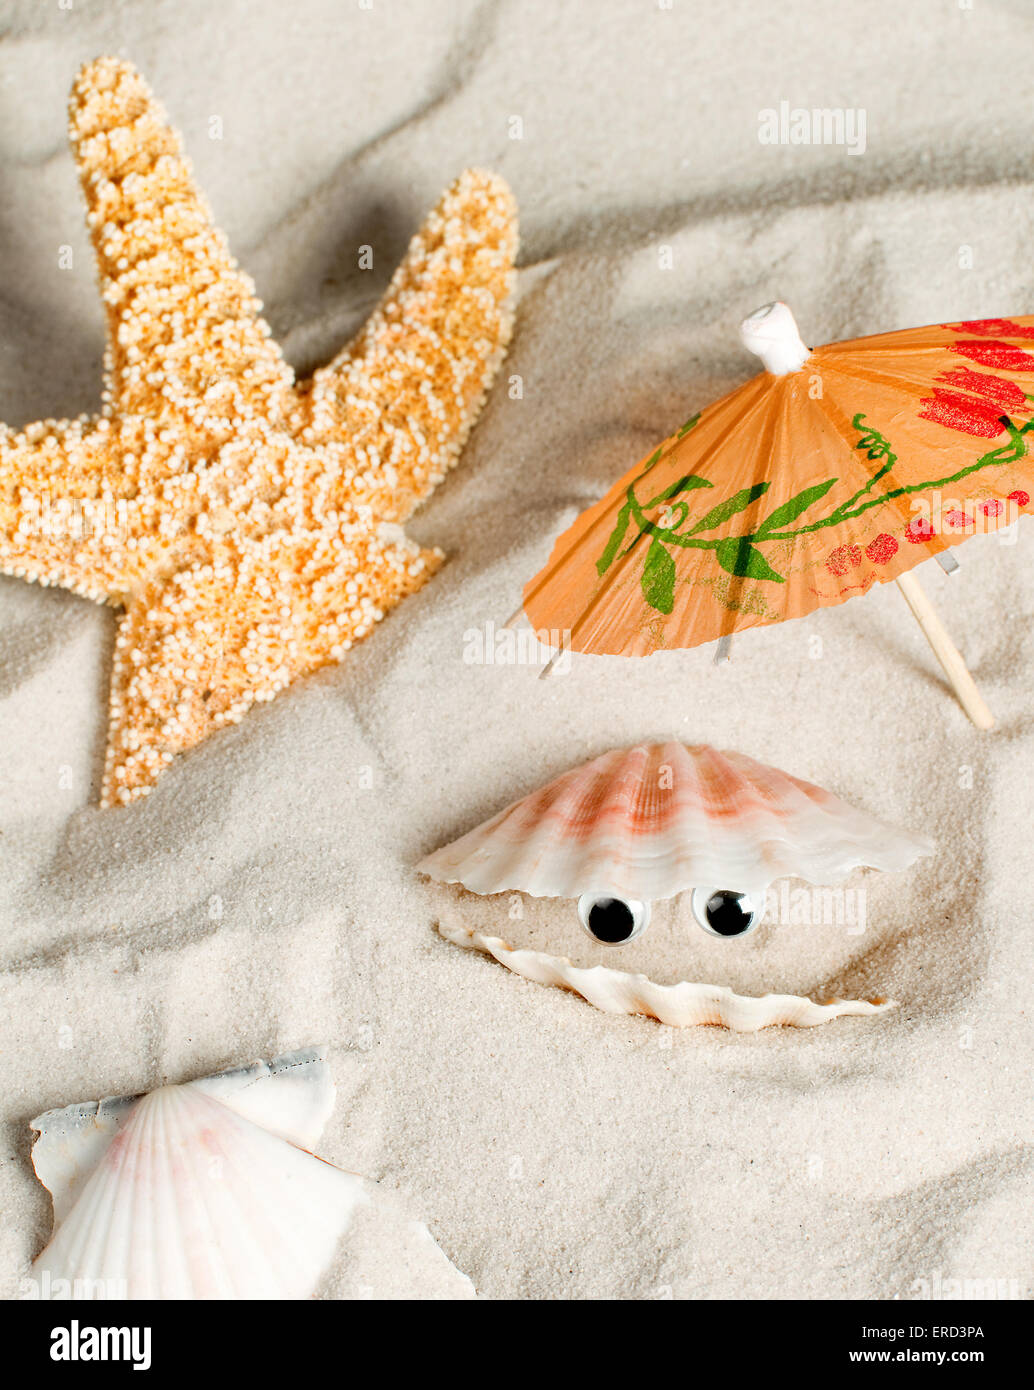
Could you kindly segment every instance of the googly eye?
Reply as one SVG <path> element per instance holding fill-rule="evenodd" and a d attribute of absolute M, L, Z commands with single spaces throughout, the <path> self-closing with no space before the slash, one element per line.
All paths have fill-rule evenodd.
<path fill-rule="evenodd" d="M 650 919 L 650 903 L 592 894 L 583 894 L 578 903 L 579 920 L 586 931 L 597 943 L 608 945 L 623 945 L 637 937 L 646 927 Z"/>
<path fill-rule="evenodd" d="M 724 938 L 740 937 L 752 931 L 761 921 L 763 914 L 763 905 L 750 895 L 730 890 L 696 888 L 692 897 L 692 909 L 698 923 L 710 934 Z"/>

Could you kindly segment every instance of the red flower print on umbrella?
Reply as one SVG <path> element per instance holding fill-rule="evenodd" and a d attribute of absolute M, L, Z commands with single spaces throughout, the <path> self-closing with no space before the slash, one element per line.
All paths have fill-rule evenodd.
<path fill-rule="evenodd" d="M 1034 358 L 1027 352 L 1004 341 L 975 339 L 977 340 L 961 340 L 951 346 L 950 350 L 984 366 L 1006 371 L 1023 372 L 1034 371 Z"/>
<path fill-rule="evenodd" d="M 933 539 L 935 532 L 932 522 L 928 519 L 923 517 L 915 517 L 905 529 L 905 539 L 912 544 L 923 544 Z"/>
<path fill-rule="evenodd" d="M 897 552 L 899 547 L 898 542 L 894 537 L 886 533 L 881 533 L 870 542 L 865 548 L 865 554 L 872 563 L 878 565 L 884 565 L 890 562 Z"/>
<path fill-rule="evenodd" d="M 960 324 L 959 331 L 969 334 L 976 334 L 999 338 L 1006 337 L 1024 339 L 1034 339 L 1034 327 L 1029 320 L 1025 322 L 1005 319 L 985 319 L 973 321 L 965 321 Z"/>

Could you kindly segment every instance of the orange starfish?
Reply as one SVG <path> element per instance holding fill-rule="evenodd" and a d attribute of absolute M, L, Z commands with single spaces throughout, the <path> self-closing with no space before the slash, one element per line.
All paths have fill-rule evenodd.
<path fill-rule="evenodd" d="M 0 425 L 0 571 L 123 606 L 114 663 L 102 805 L 124 803 L 147 793 L 172 758 L 311 671 L 338 659 L 403 597 L 419 588 L 443 559 L 439 550 L 420 550 L 399 527 L 456 460 L 502 357 L 511 329 L 516 227 L 514 202 L 502 179 L 468 170 L 451 186 L 412 243 L 382 302 L 355 341 L 300 386 L 263 321 L 251 281 L 238 269 L 196 186 L 179 138 L 133 67 L 108 56 L 83 68 L 71 93 L 70 134 L 86 200 L 108 322 L 104 402 L 100 416 L 32 424 L 18 434 Z"/>

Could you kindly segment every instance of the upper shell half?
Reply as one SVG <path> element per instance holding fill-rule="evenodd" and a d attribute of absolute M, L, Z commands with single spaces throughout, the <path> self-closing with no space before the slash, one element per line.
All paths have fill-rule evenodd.
<path fill-rule="evenodd" d="M 479 895 L 515 890 L 535 896 L 577 897 L 590 893 L 646 901 L 666 899 L 695 886 L 713 886 L 745 892 L 764 892 L 775 879 L 795 876 L 816 884 L 837 883 L 858 866 L 894 871 L 933 851 L 932 841 L 891 826 L 816 786 L 739 753 L 669 742 L 613 751 L 569 771 L 421 861 L 420 870 L 438 881 L 460 884 Z"/>

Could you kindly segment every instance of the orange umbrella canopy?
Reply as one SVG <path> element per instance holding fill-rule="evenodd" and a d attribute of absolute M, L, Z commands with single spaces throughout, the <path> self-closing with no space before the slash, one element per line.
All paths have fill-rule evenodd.
<path fill-rule="evenodd" d="M 639 463 L 559 538 L 547 565 L 524 589 L 524 609 L 535 629 L 565 633 L 565 645 L 577 651 L 639 656 L 661 649 L 694 646 L 748 627 L 783 621 L 861 594 L 971 535 L 1008 525 L 1028 507 L 1034 488 L 1034 469 L 1029 452 L 1034 419 L 1034 317 L 941 324 L 831 344 L 808 351 L 785 304 L 768 305 L 743 323 L 743 338 L 768 369 L 690 419 Z"/>

